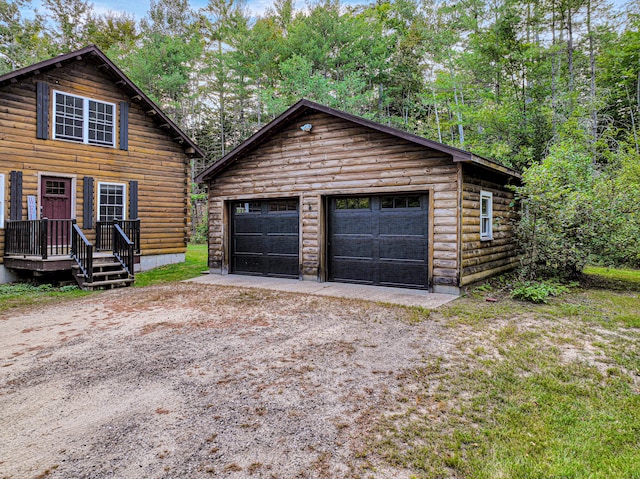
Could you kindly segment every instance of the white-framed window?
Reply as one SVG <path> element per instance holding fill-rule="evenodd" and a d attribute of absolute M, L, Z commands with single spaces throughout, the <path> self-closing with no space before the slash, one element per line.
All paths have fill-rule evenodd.
<path fill-rule="evenodd" d="M 5 227 L 4 223 L 5 217 L 5 175 L 0 173 L 0 229 Z"/>
<path fill-rule="evenodd" d="M 480 194 L 480 232 L 481 240 L 490 240 L 493 238 L 492 229 L 493 217 L 492 194 L 491 192 L 481 191 Z"/>
<path fill-rule="evenodd" d="M 116 127 L 115 121 L 116 105 L 112 103 L 100 101 L 54 90 L 54 125 L 53 138 L 79 142 L 89 144 L 115 147 Z"/>
<path fill-rule="evenodd" d="M 126 219 L 126 185 L 117 183 L 98 183 L 98 221 L 105 221 L 122 220 Z"/>

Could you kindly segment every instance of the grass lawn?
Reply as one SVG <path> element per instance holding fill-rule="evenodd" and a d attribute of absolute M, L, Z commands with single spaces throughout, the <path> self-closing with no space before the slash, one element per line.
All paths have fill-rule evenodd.
<path fill-rule="evenodd" d="M 204 271 L 208 269 L 207 262 L 208 255 L 206 244 L 190 244 L 187 249 L 185 263 L 164 266 L 140 273 L 136 274 L 135 287 L 142 287 L 162 283 L 184 280 L 199 276 Z"/>
<path fill-rule="evenodd" d="M 471 294 L 432 314 L 429 320 L 442 321 L 451 331 L 456 353 L 425 359 L 425 364 L 411 373 L 398 411 L 384 416 L 377 423 L 361 456 L 381 457 L 389 465 L 405 468 L 416 478 L 640 478 L 640 271 L 624 271 L 589 268 L 589 289 L 576 289 L 541 306 L 511 300 L 506 292 L 484 289 Z M 618 292 L 598 287 L 598 280 L 606 286 L 612 280 L 616 281 Z M 489 295 L 498 302 L 485 301 Z"/>

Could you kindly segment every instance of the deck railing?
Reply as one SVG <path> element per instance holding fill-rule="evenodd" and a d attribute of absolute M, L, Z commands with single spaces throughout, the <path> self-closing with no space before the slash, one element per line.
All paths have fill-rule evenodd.
<path fill-rule="evenodd" d="M 39 256 L 43 259 L 56 255 L 69 255 L 71 248 L 71 229 L 76 220 L 70 219 L 50 219 L 44 218 L 40 220 L 7 220 L 5 234 L 5 255 Z"/>
<path fill-rule="evenodd" d="M 140 222 L 139 218 L 134 220 L 124 220 L 98 221 L 96 224 L 96 251 L 114 251 L 113 237 L 114 227 L 115 224 L 119 225 L 124 234 L 133 242 L 135 254 L 140 254 Z"/>
<path fill-rule="evenodd" d="M 113 245 L 113 254 L 132 277 L 134 274 L 134 243 L 128 237 L 117 222 L 113 227 L 113 237 L 112 241 Z"/>
<path fill-rule="evenodd" d="M 85 278 L 85 283 L 91 283 L 93 274 L 93 246 L 87 239 L 80 228 L 74 223 L 72 229 L 72 235 L 71 256 L 77 263 Z"/>

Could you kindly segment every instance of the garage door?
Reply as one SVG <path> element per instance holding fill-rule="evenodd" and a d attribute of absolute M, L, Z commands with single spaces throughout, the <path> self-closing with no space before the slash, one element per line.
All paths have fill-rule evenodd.
<path fill-rule="evenodd" d="M 277 200 L 242 202 L 234 202 L 231 206 L 232 232 L 230 269 L 232 273 L 269 276 L 298 278 L 299 268 L 299 226 L 298 199 Z"/>
<path fill-rule="evenodd" d="M 428 209 L 427 195 L 412 195 L 375 196 L 365 197 L 336 197 L 330 199 L 328 261 L 329 279 L 332 281 L 415 288 L 428 288 L 427 260 L 428 256 L 427 227 Z"/>

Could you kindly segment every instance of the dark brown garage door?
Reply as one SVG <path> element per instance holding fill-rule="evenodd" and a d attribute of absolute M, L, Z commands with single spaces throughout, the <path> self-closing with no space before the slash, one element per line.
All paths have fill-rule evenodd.
<path fill-rule="evenodd" d="M 427 228 L 428 209 L 427 195 L 409 195 L 378 196 L 362 197 L 336 197 L 330 199 L 328 260 L 329 279 L 332 281 L 415 288 L 428 288 L 427 260 L 428 256 Z"/>
<path fill-rule="evenodd" d="M 299 230 L 298 199 L 285 199 L 281 200 L 238 202 L 232 203 L 231 208 L 232 227 L 231 256 L 230 268 L 232 273 L 269 276 L 298 278 L 299 270 Z"/>

